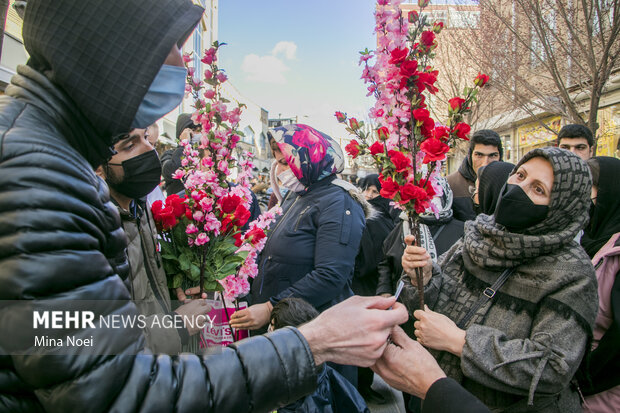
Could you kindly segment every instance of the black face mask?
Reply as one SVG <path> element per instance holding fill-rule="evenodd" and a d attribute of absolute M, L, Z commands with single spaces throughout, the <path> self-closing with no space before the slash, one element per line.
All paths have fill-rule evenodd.
<path fill-rule="evenodd" d="M 506 227 L 509 231 L 518 233 L 544 220 L 548 213 L 549 208 L 545 205 L 535 205 L 519 185 L 505 184 L 502 191 L 494 213 L 496 222 Z"/>
<path fill-rule="evenodd" d="M 126 160 L 119 164 L 114 164 L 110 163 L 107 165 L 113 165 L 122 166 L 124 173 L 124 177 L 121 182 L 116 182 L 112 179 L 106 179 L 109 186 L 119 193 L 133 199 L 138 199 L 147 195 L 155 189 L 160 183 L 162 170 L 160 161 L 157 153 L 154 149 L 140 155 Z"/>

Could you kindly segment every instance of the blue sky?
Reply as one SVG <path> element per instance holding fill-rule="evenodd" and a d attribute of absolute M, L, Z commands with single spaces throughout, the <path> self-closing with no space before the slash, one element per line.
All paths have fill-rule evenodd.
<path fill-rule="evenodd" d="M 347 137 L 347 132 L 335 120 L 333 113 L 338 109 L 363 119 L 374 100 L 366 97 L 366 87 L 360 78 L 361 69 L 358 65 L 359 51 L 367 47 L 372 50 L 375 46 L 374 25 L 374 0 L 314 0 L 310 1 L 288 0 L 219 0 L 219 40 L 228 44 L 220 50 L 220 67 L 226 70 L 231 81 L 245 97 L 269 111 L 270 118 L 299 116 L 299 121 L 313 126 L 334 137 Z"/>

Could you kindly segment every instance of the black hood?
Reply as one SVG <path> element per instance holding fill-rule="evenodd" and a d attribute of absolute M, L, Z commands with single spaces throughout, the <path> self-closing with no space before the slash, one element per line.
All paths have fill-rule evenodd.
<path fill-rule="evenodd" d="M 45 76 L 72 100 L 79 113 L 73 115 L 83 117 L 92 127 L 91 133 L 70 142 L 94 167 L 107 158 L 113 137 L 128 132 L 139 107 L 149 87 L 173 46 L 184 42 L 200 20 L 204 9 L 187 0 L 65 0 L 60 1 L 40 0 L 28 0 L 24 16 L 23 31 L 24 45 L 31 57 L 27 64 Z"/>
<path fill-rule="evenodd" d="M 192 119 L 192 115 L 188 113 L 182 113 L 177 117 L 176 128 L 176 139 L 179 140 L 182 133 L 186 128 L 193 128 L 197 126 L 193 121 Z"/>
<path fill-rule="evenodd" d="M 477 178 L 476 173 L 473 169 L 471 161 L 471 153 L 466 157 L 464 158 L 458 170 L 461 175 L 467 180 L 474 183 Z"/>

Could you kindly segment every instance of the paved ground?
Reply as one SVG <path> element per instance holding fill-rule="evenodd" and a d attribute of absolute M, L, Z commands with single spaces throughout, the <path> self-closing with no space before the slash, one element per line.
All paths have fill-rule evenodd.
<path fill-rule="evenodd" d="M 377 375 L 375 375 L 372 388 L 383 395 L 388 402 L 385 404 L 381 405 L 369 403 L 368 406 L 371 412 L 372 413 L 405 413 L 402 395 L 401 392 L 393 389 L 388 385 Z"/>

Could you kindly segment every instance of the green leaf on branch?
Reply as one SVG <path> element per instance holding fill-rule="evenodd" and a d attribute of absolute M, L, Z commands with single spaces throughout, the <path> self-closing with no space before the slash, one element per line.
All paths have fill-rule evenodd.
<path fill-rule="evenodd" d="M 248 255 L 249 255 L 249 251 L 242 251 L 238 253 L 237 252 L 237 257 L 241 257 L 242 258 L 242 262 L 246 262 L 244 261 L 246 260 Z"/>
<path fill-rule="evenodd" d="M 173 261 L 175 262 L 164 260 L 163 262 L 164 272 L 167 274 L 175 274 L 181 271 L 178 265 L 178 261 Z"/>
<path fill-rule="evenodd" d="M 200 268 L 196 264 L 192 263 L 190 269 L 190 278 L 193 280 L 199 280 L 200 276 Z"/>
<path fill-rule="evenodd" d="M 219 274 L 218 273 L 218 278 L 221 279 L 225 278 L 225 277 L 233 274 L 236 273 L 237 268 L 239 264 L 238 264 L 234 262 L 230 262 L 228 263 L 222 267 Z"/>
<path fill-rule="evenodd" d="M 189 270 L 191 265 L 191 261 L 189 257 L 184 253 L 180 255 L 178 259 L 180 268 L 184 271 L 185 271 Z"/>
<path fill-rule="evenodd" d="M 203 284 L 203 289 L 206 291 L 223 291 L 223 287 L 217 281 L 209 280 L 205 280 Z"/>
<path fill-rule="evenodd" d="M 214 256 L 214 265 L 216 268 L 220 268 L 224 263 L 224 258 L 222 255 L 218 254 Z"/>
<path fill-rule="evenodd" d="M 184 278 L 182 274 L 175 274 L 173 278 L 172 279 L 172 288 L 177 288 L 181 287 L 183 282 L 183 278 Z"/>

